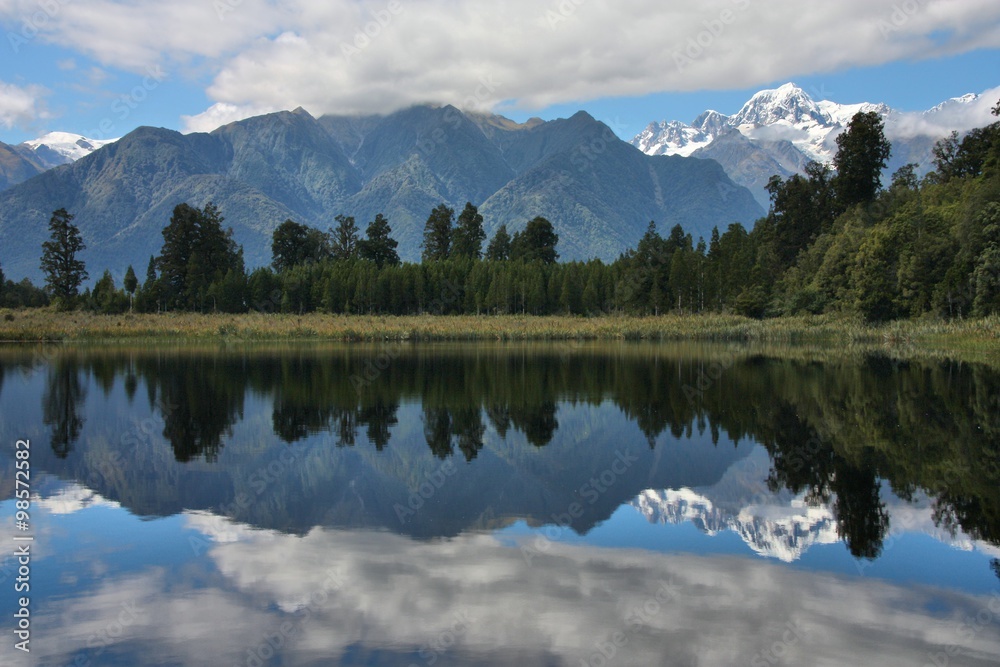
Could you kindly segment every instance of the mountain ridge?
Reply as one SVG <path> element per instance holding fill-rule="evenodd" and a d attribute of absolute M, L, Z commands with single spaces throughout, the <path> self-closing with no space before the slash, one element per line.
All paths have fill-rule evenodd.
<path fill-rule="evenodd" d="M 584 112 L 557 121 L 516 123 L 498 116 L 470 116 L 453 107 L 419 106 L 378 117 L 313 117 L 302 109 L 277 112 L 224 125 L 210 133 L 183 134 L 162 128 L 141 128 L 69 164 L 56 167 L 0 193 L 0 244 L 7 252 L 0 259 L 8 276 L 41 279 L 38 260 L 50 212 L 62 207 L 73 213 L 88 248 L 82 254 L 94 281 L 106 267 L 121 277 L 129 263 L 139 271 L 163 244 L 160 235 L 177 203 L 201 206 L 213 200 L 243 247 L 248 268 L 270 263 L 270 233 L 287 218 L 325 230 L 338 214 L 354 215 L 361 230 L 379 212 L 388 217 L 403 260 L 419 260 L 423 226 L 430 211 L 441 202 L 459 210 L 468 201 L 480 205 L 488 235 L 504 224 L 513 233 L 537 215 L 549 218 L 560 237 L 559 253 L 565 260 L 599 258 L 609 261 L 636 244 L 651 219 L 666 228 L 679 223 L 697 238 L 734 222 L 750 224 L 764 213 L 748 191 L 734 184 L 719 165 L 703 160 L 647 156 L 614 135 L 611 129 Z"/>
<path fill-rule="evenodd" d="M 676 120 L 652 122 L 629 142 L 649 155 L 679 155 L 717 159 L 735 183 L 749 188 L 763 208 L 769 205 L 769 195 L 764 187 L 772 174 L 787 177 L 803 171 L 809 161 L 831 164 L 837 148 L 836 137 L 845 130 L 851 119 L 857 112 L 875 112 L 883 118 L 886 135 L 893 145 L 893 152 L 886 170 L 888 175 L 906 163 L 917 163 L 919 176 L 932 170 L 933 144 L 948 134 L 943 128 L 936 132 L 935 127 L 949 125 L 948 115 L 962 114 L 984 98 L 972 93 L 945 101 L 926 111 L 914 113 L 900 112 L 883 103 L 842 104 L 826 100 L 815 101 L 806 91 L 792 83 L 757 92 L 731 117 L 709 109 L 689 124 Z M 738 133 L 747 139 L 736 151 L 732 133 Z M 985 112 L 980 124 L 987 125 L 992 119 Z M 727 144 L 726 149 L 715 145 L 718 141 Z M 794 158 L 789 146 L 800 155 Z"/>

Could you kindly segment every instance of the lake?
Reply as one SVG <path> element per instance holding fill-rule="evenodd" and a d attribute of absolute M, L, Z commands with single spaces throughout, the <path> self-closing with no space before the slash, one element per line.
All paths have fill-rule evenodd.
<path fill-rule="evenodd" d="M 404 665 L 584 665 L 997 665 L 1000 659 L 1000 373 L 995 367 L 934 358 L 903 358 L 891 353 L 640 343 L 297 345 L 218 344 L 153 346 L 0 346 L 0 511 L 7 545 L 0 560 L 0 610 L 14 631 L 27 613 L 29 645 L 8 628 L 0 653 L 4 665 Z M 17 517 L 16 493 L 31 487 L 27 516 Z M 14 552 L 30 547 L 27 578 Z M 19 462 L 31 479 L 18 485 Z"/>

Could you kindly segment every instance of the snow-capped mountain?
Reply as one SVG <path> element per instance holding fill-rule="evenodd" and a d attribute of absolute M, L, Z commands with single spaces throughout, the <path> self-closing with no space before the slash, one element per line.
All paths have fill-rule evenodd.
<path fill-rule="evenodd" d="M 690 489 L 675 490 L 647 490 L 630 503 L 652 523 L 679 524 L 689 522 L 711 536 L 727 530 L 736 532 L 753 551 L 762 556 L 788 562 L 795 562 L 814 544 L 834 544 L 839 541 L 836 520 L 829 508 L 809 506 L 802 498 L 792 498 L 787 503 L 751 504 L 734 513 L 715 505 L 711 499 Z"/>
<path fill-rule="evenodd" d="M 887 171 L 891 172 L 909 162 L 918 163 L 921 174 L 931 170 L 932 144 L 954 130 L 961 132 L 993 122 L 989 101 L 998 94 L 996 88 L 987 95 L 969 94 L 946 101 L 925 112 L 900 112 L 880 103 L 841 104 L 827 100 L 816 101 L 804 90 L 791 82 L 776 89 L 759 91 L 732 116 L 709 110 L 689 124 L 678 121 L 653 122 L 631 141 L 633 145 L 650 155 L 679 155 L 717 159 L 735 182 L 748 187 L 763 206 L 768 206 L 768 197 L 764 186 L 772 175 L 786 177 L 798 172 L 811 160 L 830 164 L 836 152 L 836 140 L 857 112 L 874 112 L 884 118 L 886 137 L 893 143 L 893 153 Z M 731 132 L 738 132 L 750 142 L 733 142 Z M 802 160 L 790 159 L 789 147 L 801 154 Z M 726 148 L 717 147 L 717 142 L 724 140 L 727 144 Z"/>
<path fill-rule="evenodd" d="M 118 139 L 102 140 L 89 139 L 81 135 L 64 132 L 51 132 L 37 139 L 26 141 L 19 145 L 22 150 L 30 151 L 37 161 L 49 168 L 73 162 L 110 143 L 114 143 Z"/>
<path fill-rule="evenodd" d="M 735 532 L 758 555 L 787 562 L 797 561 L 813 546 L 840 543 L 835 513 L 829 505 L 808 504 L 804 494 L 793 494 L 786 490 L 772 492 L 767 488 L 768 454 L 759 446 L 745 459 L 736 464 L 711 488 L 646 490 L 629 503 L 651 523 L 677 525 L 689 522 L 705 533 L 713 536 L 726 531 Z M 1000 552 L 997 548 L 972 538 L 960 531 L 953 533 L 934 521 L 934 500 L 919 492 L 906 502 L 894 495 L 888 484 L 883 484 L 881 495 L 889 515 L 893 535 L 903 532 L 924 534 L 952 547 L 966 551 L 977 550 L 994 556 Z"/>

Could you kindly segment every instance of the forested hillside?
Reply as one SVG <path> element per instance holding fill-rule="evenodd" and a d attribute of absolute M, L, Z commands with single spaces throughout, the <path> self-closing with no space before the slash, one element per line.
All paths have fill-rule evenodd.
<path fill-rule="evenodd" d="M 107 271 L 92 291 L 59 302 L 107 312 L 179 310 L 413 314 L 598 313 L 733 312 L 755 317 L 831 312 L 858 314 L 871 321 L 928 316 L 955 318 L 1000 313 L 1000 123 L 940 141 L 935 148 L 935 170 L 921 180 L 909 165 L 898 170 L 885 188 L 880 174 L 892 152 L 877 113 L 858 113 L 838 140 L 834 169 L 812 162 L 803 175 L 770 179 L 771 211 L 749 231 L 737 222 L 697 240 L 677 224 L 663 236 L 653 220 L 637 245 L 609 264 L 599 260 L 559 262 L 560 229 L 540 216 L 512 235 L 503 225 L 488 240 L 482 215 L 471 202 L 458 214 L 445 203 L 433 208 L 423 228 L 421 263 L 401 263 L 389 218 L 377 213 L 362 233 L 353 217 L 337 216 L 337 226 L 326 231 L 287 219 L 272 235 L 272 265 L 247 273 L 242 252 L 215 206 L 199 209 L 183 204 L 175 208 L 159 255 L 150 258 L 142 284 L 132 274 L 119 284 Z M 6 283 L 7 303 L 24 298 L 26 287 Z"/>

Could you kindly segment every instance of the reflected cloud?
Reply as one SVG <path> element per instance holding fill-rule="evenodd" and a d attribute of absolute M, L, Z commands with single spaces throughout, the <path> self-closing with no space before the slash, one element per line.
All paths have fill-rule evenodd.
<path fill-rule="evenodd" d="M 780 646 L 782 664 L 923 664 L 946 647 L 957 646 L 966 665 L 995 664 L 1000 655 L 1000 635 L 995 624 L 963 633 L 963 620 L 981 613 L 1000 620 L 1000 596 L 980 597 L 930 588 L 804 572 L 762 560 L 665 554 L 551 543 L 545 553 L 526 558 L 521 546 L 481 534 L 430 542 L 379 532 L 316 529 L 301 537 L 251 529 L 213 545 L 205 556 L 224 578 L 211 587 L 195 590 L 188 572 L 178 580 L 160 570 L 110 581 L 86 597 L 68 599 L 43 610 L 41 624 L 70 629 L 48 644 L 47 657 L 70 657 L 123 613 L 124 605 L 136 600 L 143 611 L 109 651 L 134 654 L 140 665 L 176 659 L 187 664 L 228 664 L 241 659 L 284 623 L 291 623 L 280 661 L 290 665 L 328 663 L 360 648 L 389 650 L 386 662 L 397 664 L 400 653 L 418 655 L 424 650 L 482 665 L 518 646 L 518 664 L 586 664 L 603 650 L 615 650 L 615 665 L 685 664 L 714 665 L 753 664 Z M 200 530 L 208 516 L 192 515 L 188 525 Z M 321 582 L 332 582 L 323 596 L 317 595 Z"/>

